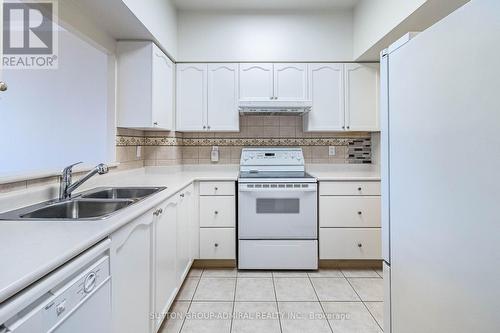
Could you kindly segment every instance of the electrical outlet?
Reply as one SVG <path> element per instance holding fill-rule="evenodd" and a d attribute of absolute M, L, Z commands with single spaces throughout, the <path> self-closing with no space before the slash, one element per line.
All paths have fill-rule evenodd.
<path fill-rule="evenodd" d="M 334 146 L 329 146 L 329 156 L 335 156 L 336 154 L 336 147 Z"/>
<path fill-rule="evenodd" d="M 136 151 L 136 157 L 139 158 L 141 157 L 142 151 L 142 146 L 137 146 Z"/>

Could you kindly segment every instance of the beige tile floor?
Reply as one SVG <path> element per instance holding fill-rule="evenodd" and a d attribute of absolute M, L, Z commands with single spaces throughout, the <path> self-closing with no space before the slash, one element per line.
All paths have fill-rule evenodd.
<path fill-rule="evenodd" d="M 185 333 L 189 332 L 202 333 L 319 333 L 383 333 L 383 287 L 382 272 L 378 270 L 349 270 L 323 269 L 316 272 L 284 272 L 238 271 L 234 269 L 192 269 L 176 299 L 168 318 L 160 329 L 160 333 Z"/>

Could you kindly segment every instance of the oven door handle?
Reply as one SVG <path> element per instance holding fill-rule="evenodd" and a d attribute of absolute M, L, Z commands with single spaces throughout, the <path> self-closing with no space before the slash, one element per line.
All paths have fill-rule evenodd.
<path fill-rule="evenodd" d="M 239 191 L 242 192 L 316 192 L 317 190 L 316 186 L 311 186 L 304 188 L 253 188 L 249 188 L 245 186 L 240 186 Z"/>

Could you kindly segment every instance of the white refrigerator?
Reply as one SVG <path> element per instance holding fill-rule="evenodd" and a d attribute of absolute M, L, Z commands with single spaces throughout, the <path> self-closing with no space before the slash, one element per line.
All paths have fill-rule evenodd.
<path fill-rule="evenodd" d="M 385 283 L 385 333 L 487 333 L 500 332 L 500 0 L 473 0 L 422 33 L 407 35 L 382 53 L 381 65 L 382 89 L 381 123 L 382 127 L 383 248 Z"/>

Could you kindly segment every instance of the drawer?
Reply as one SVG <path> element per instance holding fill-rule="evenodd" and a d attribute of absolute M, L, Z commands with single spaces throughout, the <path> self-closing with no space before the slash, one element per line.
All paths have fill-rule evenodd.
<path fill-rule="evenodd" d="M 219 195 L 226 196 L 235 194 L 235 182 L 200 182 L 200 195 L 205 196 L 215 196 Z"/>
<path fill-rule="evenodd" d="M 350 228 L 320 228 L 320 237 L 319 241 L 320 245 L 320 259 L 334 259 L 338 260 L 349 259 L 372 259 L 381 260 L 381 229 L 377 228 L 372 229 Z"/>
<path fill-rule="evenodd" d="M 317 240 L 239 240 L 239 249 L 238 268 L 241 269 L 313 269 L 318 269 L 318 245 Z"/>
<path fill-rule="evenodd" d="M 235 228 L 200 228 L 200 259 L 236 259 L 235 250 L 236 241 L 235 236 Z"/>
<path fill-rule="evenodd" d="M 381 198 L 377 196 L 321 196 L 319 205 L 320 227 L 381 227 Z"/>
<path fill-rule="evenodd" d="M 200 227 L 235 227 L 235 196 L 202 196 L 200 199 Z"/>
<path fill-rule="evenodd" d="M 352 196 L 357 195 L 377 195 L 377 196 L 381 194 L 380 185 L 380 181 L 333 181 L 329 182 L 320 182 L 319 191 L 320 195 L 348 195 Z"/>

